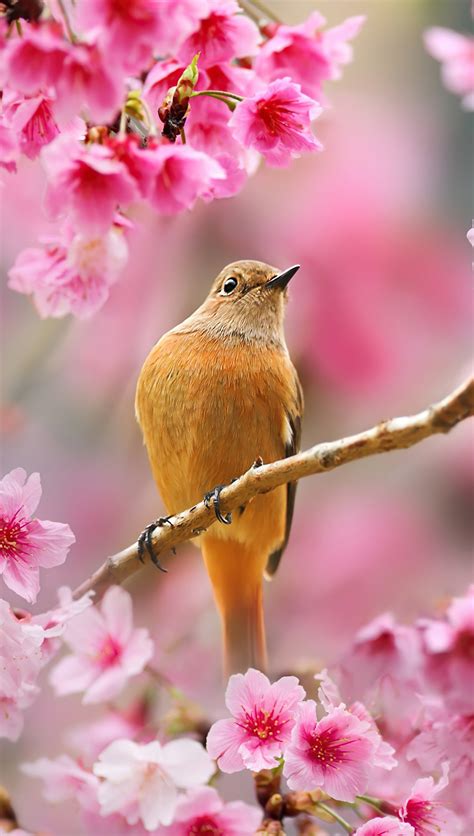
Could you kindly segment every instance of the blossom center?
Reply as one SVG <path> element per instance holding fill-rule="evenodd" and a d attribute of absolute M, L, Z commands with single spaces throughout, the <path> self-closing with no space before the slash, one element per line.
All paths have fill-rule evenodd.
<path fill-rule="evenodd" d="M 25 553 L 27 545 L 26 534 L 26 521 L 18 519 L 18 511 L 14 516 L 9 519 L 5 517 L 0 517 L 0 556 L 11 559 Z"/>
<path fill-rule="evenodd" d="M 261 740 L 273 739 L 274 740 L 280 740 L 280 732 L 286 721 L 281 721 L 280 717 L 275 717 L 273 711 L 266 711 L 255 708 L 251 714 L 244 711 L 243 721 L 240 725 L 248 731 L 252 735 L 257 737 Z"/>
<path fill-rule="evenodd" d="M 224 831 L 221 829 L 213 818 L 208 816 L 203 816 L 194 821 L 186 832 L 186 836 L 224 836 Z"/>
<path fill-rule="evenodd" d="M 333 766 L 340 764 L 343 760 L 343 751 L 341 751 L 348 739 L 342 738 L 335 738 L 331 731 L 319 734 L 315 733 L 310 740 L 310 750 L 314 759 L 322 765 Z"/>
<path fill-rule="evenodd" d="M 105 668 L 112 666 L 118 661 L 122 653 L 122 647 L 112 636 L 108 635 L 102 645 L 96 658 L 100 665 Z"/>

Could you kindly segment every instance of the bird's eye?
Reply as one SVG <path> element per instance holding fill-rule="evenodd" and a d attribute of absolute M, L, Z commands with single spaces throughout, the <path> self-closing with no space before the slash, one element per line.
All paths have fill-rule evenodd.
<path fill-rule="evenodd" d="M 223 284 L 221 293 L 224 295 L 228 295 L 232 293 L 238 285 L 238 280 L 234 277 L 230 277 L 225 280 Z"/>

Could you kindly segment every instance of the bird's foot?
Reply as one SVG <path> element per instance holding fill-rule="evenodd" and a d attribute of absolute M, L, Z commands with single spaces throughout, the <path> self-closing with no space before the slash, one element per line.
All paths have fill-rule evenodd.
<path fill-rule="evenodd" d="M 138 556 L 141 562 L 145 562 L 144 556 L 146 551 L 154 565 L 161 571 L 166 572 L 169 571 L 163 567 L 159 561 L 157 556 L 154 551 L 152 539 L 152 535 L 156 529 L 165 525 L 166 524 L 173 528 L 174 526 L 170 517 L 161 517 L 148 525 L 141 533 L 137 541 L 138 549 Z"/>
<path fill-rule="evenodd" d="M 228 526 L 232 521 L 232 517 L 231 513 L 223 515 L 220 509 L 220 493 L 226 485 L 218 485 L 211 491 L 204 495 L 204 502 L 207 508 L 210 508 L 212 503 L 215 515 L 218 521 Z"/>

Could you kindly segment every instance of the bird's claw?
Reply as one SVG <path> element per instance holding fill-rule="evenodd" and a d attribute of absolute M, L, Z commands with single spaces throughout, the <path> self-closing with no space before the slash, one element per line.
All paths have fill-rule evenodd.
<path fill-rule="evenodd" d="M 168 570 L 163 567 L 154 551 L 152 539 L 152 535 L 156 529 L 166 524 L 170 525 L 173 529 L 174 526 L 169 517 L 161 517 L 148 525 L 141 533 L 137 541 L 138 551 L 138 556 L 141 562 L 145 563 L 145 551 L 147 551 L 152 562 L 161 572 L 167 572 Z"/>
<path fill-rule="evenodd" d="M 220 509 L 220 493 L 226 485 L 218 485 L 211 491 L 205 494 L 204 498 L 204 502 L 207 508 L 210 508 L 212 502 L 215 515 L 218 521 L 226 525 L 232 524 L 232 516 L 230 512 L 224 516 Z"/>

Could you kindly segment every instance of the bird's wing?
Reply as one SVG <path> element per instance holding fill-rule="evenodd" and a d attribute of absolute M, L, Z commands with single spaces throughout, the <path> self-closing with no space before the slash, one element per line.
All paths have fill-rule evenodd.
<path fill-rule="evenodd" d="M 301 385 L 295 370 L 295 377 L 296 397 L 291 409 L 287 411 L 286 416 L 291 430 L 291 434 L 290 438 L 285 445 L 285 458 L 293 455 L 300 451 L 301 437 L 301 428 L 303 412 L 303 395 Z M 292 482 L 287 484 L 287 497 L 286 514 L 285 535 L 282 545 L 269 556 L 265 571 L 266 580 L 270 580 L 276 572 L 289 538 L 292 522 L 296 492 L 297 482 Z"/>

